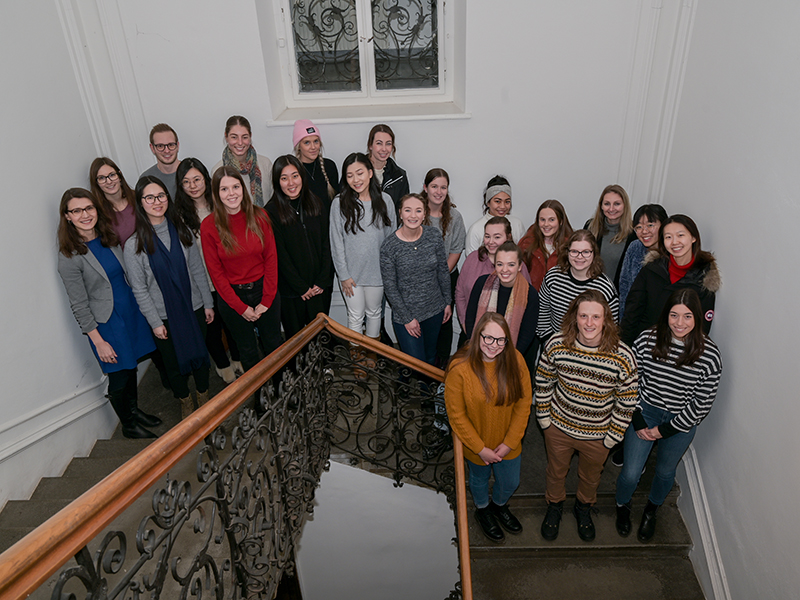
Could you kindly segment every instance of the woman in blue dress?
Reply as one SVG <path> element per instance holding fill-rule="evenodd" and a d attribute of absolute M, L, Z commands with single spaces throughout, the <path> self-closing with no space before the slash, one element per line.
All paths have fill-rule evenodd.
<path fill-rule="evenodd" d="M 89 339 L 91 347 L 109 381 L 107 396 L 121 423 L 123 436 L 130 438 L 155 438 L 155 434 L 144 428 L 159 426 L 161 419 L 138 410 L 137 377 L 137 363 L 155 350 L 150 328 L 140 311 L 125 277 L 123 257 L 118 238 L 112 227 L 111 220 L 89 190 L 71 187 L 61 198 L 58 234 L 58 270 L 65 287 L 73 313 L 82 331 Z"/>

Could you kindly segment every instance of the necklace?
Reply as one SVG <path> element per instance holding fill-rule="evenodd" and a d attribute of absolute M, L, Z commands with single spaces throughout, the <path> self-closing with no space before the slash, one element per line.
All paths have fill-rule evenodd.
<path fill-rule="evenodd" d="M 398 235 L 401 240 L 407 243 L 414 243 L 414 248 L 415 252 L 418 248 L 417 242 L 419 241 L 422 235 L 421 227 L 419 235 L 416 238 L 412 240 L 405 237 L 403 233 L 404 225 L 398 231 Z"/>

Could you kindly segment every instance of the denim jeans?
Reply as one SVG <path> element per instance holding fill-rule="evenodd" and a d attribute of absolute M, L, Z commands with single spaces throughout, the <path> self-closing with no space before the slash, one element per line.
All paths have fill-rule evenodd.
<path fill-rule="evenodd" d="M 675 434 L 667 438 L 658 440 L 657 456 L 654 477 L 649 497 L 650 502 L 656 505 L 663 504 L 673 485 L 677 466 L 681 458 L 688 448 L 696 432 L 696 425 L 688 432 Z M 617 480 L 616 501 L 618 505 L 629 503 L 638 485 L 641 474 L 654 442 L 643 440 L 638 437 L 631 424 L 625 433 L 624 444 L 624 464 Z M 676 415 L 642 402 L 642 414 L 649 428 L 671 421 Z"/>
<path fill-rule="evenodd" d="M 520 481 L 521 455 L 513 459 L 501 461 L 490 465 L 478 465 L 466 460 L 469 471 L 469 486 L 476 508 L 484 508 L 489 505 L 488 483 L 491 473 L 494 472 L 495 481 L 492 492 L 492 499 L 496 505 L 501 506 L 505 505 L 519 485 Z"/>
<path fill-rule="evenodd" d="M 401 350 L 413 357 L 432 365 L 436 356 L 437 341 L 442 324 L 444 313 L 441 312 L 425 320 L 420 322 L 421 336 L 418 338 L 411 336 L 406 329 L 404 324 L 393 322 L 393 327 Z"/>

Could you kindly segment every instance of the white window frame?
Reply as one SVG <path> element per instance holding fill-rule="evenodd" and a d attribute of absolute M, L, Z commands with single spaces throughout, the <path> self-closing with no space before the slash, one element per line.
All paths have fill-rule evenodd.
<path fill-rule="evenodd" d="M 366 121 L 381 117 L 398 119 L 463 117 L 468 116 L 464 111 L 466 10 L 464 0 L 438 0 L 439 89 L 378 90 L 375 81 L 370 0 L 357 0 L 357 24 L 359 31 L 359 61 L 362 85 L 361 91 L 347 92 L 300 92 L 294 52 L 294 38 L 291 21 L 290 0 L 257 0 L 259 23 L 273 119 L 268 124 L 283 125 L 300 118 L 314 118 L 315 122 Z"/>

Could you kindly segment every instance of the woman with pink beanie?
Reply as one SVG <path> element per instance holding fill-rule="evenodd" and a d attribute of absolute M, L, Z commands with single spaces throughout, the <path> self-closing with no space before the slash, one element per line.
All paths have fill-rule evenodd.
<path fill-rule="evenodd" d="M 295 121 L 293 133 L 293 140 L 294 154 L 302 163 L 308 176 L 308 182 L 310 191 L 323 202 L 325 209 L 329 212 L 332 199 L 339 193 L 340 189 L 338 171 L 336 165 L 333 161 L 322 156 L 322 144 L 319 130 L 310 120 L 304 119 Z"/>

